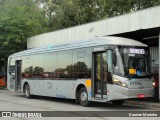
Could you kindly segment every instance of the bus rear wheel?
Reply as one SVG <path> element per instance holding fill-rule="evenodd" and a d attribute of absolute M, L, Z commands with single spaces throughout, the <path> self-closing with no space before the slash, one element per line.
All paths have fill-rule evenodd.
<path fill-rule="evenodd" d="M 124 102 L 124 100 L 113 100 L 112 103 L 114 105 L 119 106 L 123 104 Z"/>
<path fill-rule="evenodd" d="M 86 107 L 90 105 L 90 102 L 88 100 L 88 96 L 87 89 L 84 87 L 82 87 L 79 92 L 79 101 L 80 105 L 85 106 L 86 106 Z"/>
<path fill-rule="evenodd" d="M 24 89 L 25 95 L 26 98 L 30 98 L 31 97 L 30 90 L 30 86 L 27 84 L 26 84 Z"/>

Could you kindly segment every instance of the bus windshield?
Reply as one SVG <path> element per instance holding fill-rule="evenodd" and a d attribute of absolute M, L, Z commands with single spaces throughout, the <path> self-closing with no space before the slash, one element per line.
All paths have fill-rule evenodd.
<path fill-rule="evenodd" d="M 150 62 L 149 53 L 149 49 L 144 47 L 143 48 L 139 47 L 119 47 L 120 57 L 121 55 L 122 62 L 124 69 L 124 76 L 127 77 L 148 77 L 150 74 Z"/>

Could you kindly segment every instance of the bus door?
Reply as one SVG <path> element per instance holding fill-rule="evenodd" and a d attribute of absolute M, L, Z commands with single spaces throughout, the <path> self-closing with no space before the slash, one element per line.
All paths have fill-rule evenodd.
<path fill-rule="evenodd" d="M 93 92 L 95 98 L 101 98 L 99 99 L 105 98 L 103 99 L 107 98 L 107 53 L 106 51 L 104 52 L 93 53 L 93 83 L 92 86 L 93 84 L 92 88 Z"/>
<path fill-rule="evenodd" d="M 22 61 L 21 60 L 17 60 L 15 64 L 15 91 L 17 91 L 21 89 L 21 69 Z"/>

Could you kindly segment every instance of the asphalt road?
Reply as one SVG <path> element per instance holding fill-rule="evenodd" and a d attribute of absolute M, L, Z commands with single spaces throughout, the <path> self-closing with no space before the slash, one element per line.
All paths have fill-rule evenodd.
<path fill-rule="evenodd" d="M 11 92 L 6 90 L 0 90 L 0 111 L 89 111 L 112 111 L 136 111 L 156 111 L 160 109 L 156 108 L 152 108 L 136 106 L 129 104 L 125 104 L 121 106 L 113 106 L 113 105 L 109 103 L 103 104 L 105 103 L 92 103 L 92 106 L 90 107 L 86 107 L 80 106 L 80 105 L 75 103 L 75 100 L 58 99 L 56 98 L 47 97 L 35 96 L 31 99 L 29 99 L 25 98 L 24 94 L 20 93 Z M 75 119 L 82 120 L 86 120 L 90 119 L 94 120 L 101 119 L 105 120 L 116 119 L 120 120 L 120 119 L 124 120 L 128 120 L 128 118 L 126 117 L 122 117 L 120 118 L 114 117 L 114 114 L 113 115 L 113 117 L 75 117 L 65 117 L 65 115 L 61 117 L 55 118 L 57 117 L 49 118 L 25 118 L 10 118 L 11 119 L 16 120 L 33 120 L 31 119 L 41 120 L 52 119 L 50 120 L 58 119 L 67 120 L 65 119 L 71 120 Z M 137 118 L 131 117 L 130 119 L 136 120 L 137 119 L 142 119 L 142 116 L 141 118 Z M 9 120 L 8 118 L 0 118 L 0 120 L 2 119 Z M 88 114 L 86 113 L 88 112 L 84 112 L 84 115 Z M 155 117 L 154 119 L 160 119 Z M 80 114 L 83 116 L 83 113 Z M 148 119 L 150 119 L 149 116 Z"/>

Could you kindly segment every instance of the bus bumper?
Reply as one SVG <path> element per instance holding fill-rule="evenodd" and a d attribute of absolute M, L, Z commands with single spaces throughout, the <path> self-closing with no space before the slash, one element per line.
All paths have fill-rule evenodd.
<path fill-rule="evenodd" d="M 117 88 L 112 90 L 110 96 L 108 96 L 109 100 L 121 100 L 133 98 L 142 98 L 153 97 L 153 88 L 149 88 L 137 89 L 131 89 L 119 87 L 117 90 Z"/>

